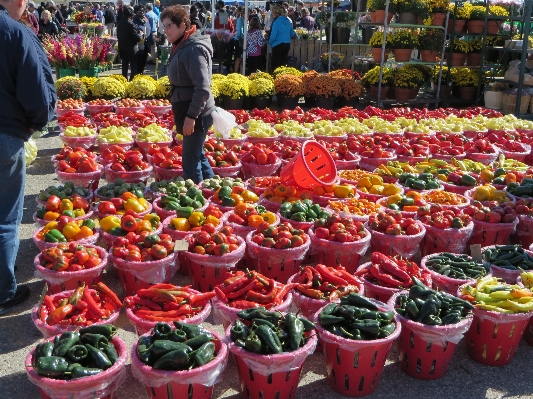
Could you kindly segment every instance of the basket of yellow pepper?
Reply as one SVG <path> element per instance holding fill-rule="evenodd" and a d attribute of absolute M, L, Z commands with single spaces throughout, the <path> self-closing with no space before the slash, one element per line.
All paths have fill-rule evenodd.
<path fill-rule="evenodd" d="M 74 221 L 74 219 L 68 216 L 61 216 L 58 221 L 53 221 L 48 223 L 42 228 L 36 231 L 33 235 L 33 240 L 37 247 L 42 250 L 56 246 L 63 242 L 75 242 L 81 244 L 95 244 L 99 236 L 98 232 L 95 232 L 95 222 L 91 219 Z"/>

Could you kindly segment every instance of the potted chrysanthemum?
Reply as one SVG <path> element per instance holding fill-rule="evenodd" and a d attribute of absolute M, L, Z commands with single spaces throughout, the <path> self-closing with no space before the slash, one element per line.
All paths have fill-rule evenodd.
<path fill-rule="evenodd" d="M 259 78 L 250 80 L 249 89 L 249 94 L 251 98 L 253 108 L 263 109 L 269 106 L 271 102 L 271 99 L 274 94 L 274 85 L 273 80 L 264 78 Z"/>
<path fill-rule="evenodd" d="M 369 96 L 374 99 L 378 99 L 378 93 L 380 99 L 385 99 L 388 93 L 393 82 L 393 74 L 391 69 L 386 67 L 381 68 L 378 66 L 376 66 L 363 75 L 361 82 L 363 86 L 369 90 Z M 379 92 L 380 73 L 381 75 L 381 92 Z"/>
<path fill-rule="evenodd" d="M 217 86 L 220 94 L 223 98 L 225 109 L 235 109 L 233 110 L 243 109 L 244 101 L 245 97 L 248 96 L 249 90 L 249 79 L 241 74 L 234 73 L 227 75 L 226 79 L 219 82 Z"/>
<path fill-rule="evenodd" d="M 445 39 L 445 35 L 443 31 L 439 29 L 428 28 L 422 29 L 418 37 L 418 47 L 420 54 L 422 62 L 430 62 L 434 63 L 439 56 L 440 58 Z"/>
<path fill-rule="evenodd" d="M 278 96 L 280 107 L 288 109 L 294 109 L 298 104 L 299 98 L 305 94 L 305 90 L 304 85 L 300 76 L 289 74 L 281 74 L 276 77 L 274 81 L 274 85 L 277 98 Z"/>
<path fill-rule="evenodd" d="M 460 99 L 467 100 L 473 101 L 476 97 L 478 89 L 479 79 L 479 71 L 474 69 L 466 68 L 452 68 L 450 71 L 450 80 L 454 88 L 457 88 Z"/>
<path fill-rule="evenodd" d="M 386 32 L 380 29 L 379 29 L 374 32 L 368 44 L 372 47 L 372 51 L 374 62 L 380 63 L 383 56 L 383 62 L 387 61 L 390 51 L 392 47 L 392 32 Z M 383 52 L 383 42 L 385 42 L 385 49 Z"/>
<path fill-rule="evenodd" d="M 398 102 L 405 102 L 410 99 L 414 89 L 418 94 L 418 89 L 424 80 L 424 76 L 420 70 L 415 66 L 407 64 L 398 69 L 394 74 L 393 82 L 393 86 L 395 98 Z"/>
<path fill-rule="evenodd" d="M 398 62 L 407 62 L 410 60 L 413 49 L 417 48 L 418 44 L 418 40 L 412 30 L 408 28 L 401 28 L 395 30 L 392 36 L 392 46 L 395 59 Z"/>
<path fill-rule="evenodd" d="M 469 42 L 457 38 L 447 42 L 445 53 L 445 57 L 447 61 L 448 66 L 461 66 L 465 64 L 467 54 L 470 52 L 471 47 Z"/>

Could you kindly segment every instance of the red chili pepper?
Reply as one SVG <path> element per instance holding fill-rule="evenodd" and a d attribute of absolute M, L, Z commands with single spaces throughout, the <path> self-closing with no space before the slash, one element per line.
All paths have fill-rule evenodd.
<path fill-rule="evenodd" d="M 102 282 L 98 282 L 97 284 L 93 286 L 94 289 L 103 294 L 107 296 L 113 303 L 117 305 L 118 308 L 121 308 L 123 306 L 122 302 L 114 292 L 106 285 Z"/>
<path fill-rule="evenodd" d="M 395 278 L 401 280 L 405 285 L 410 285 L 411 281 L 409 274 L 408 274 L 398 266 L 398 264 L 390 258 L 383 254 L 378 252 L 374 252 L 371 257 L 371 261 L 379 266 L 380 270 L 387 273 L 391 274 Z"/>
<path fill-rule="evenodd" d="M 237 291 L 226 293 L 226 298 L 229 299 L 234 299 L 239 298 L 243 296 L 249 291 L 254 288 L 257 282 L 257 280 L 254 276 L 246 286 Z"/>
<path fill-rule="evenodd" d="M 304 286 L 299 286 L 298 285 L 297 290 L 306 296 L 307 296 L 314 299 L 324 299 L 324 294 L 320 291 L 315 289 L 311 289 Z"/>
<path fill-rule="evenodd" d="M 384 284 L 389 287 L 394 288 L 399 288 L 403 286 L 402 282 L 392 277 L 391 275 L 384 273 L 381 272 L 380 268 L 381 267 L 376 264 L 372 264 L 369 271 L 372 276 L 377 279 L 380 283 Z"/>
<path fill-rule="evenodd" d="M 283 288 L 279 290 L 274 300 L 274 302 L 278 305 L 282 303 L 285 297 L 288 293 L 294 289 L 301 285 L 296 283 L 295 283 L 291 283 L 289 284 L 285 284 Z"/>
<path fill-rule="evenodd" d="M 362 282 L 353 275 L 346 271 L 344 267 L 339 267 L 338 266 L 337 271 L 340 277 L 346 280 L 349 284 L 354 285 L 360 285 L 361 283 Z"/>
<path fill-rule="evenodd" d="M 56 308 L 54 311 L 50 313 L 46 319 L 46 323 L 49 325 L 54 325 L 62 321 L 73 311 L 74 307 L 72 304 L 66 304 L 66 305 Z"/>
<path fill-rule="evenodd" d="M 347 281 L 333 274 L 326 266 L 321 264 L 317 264 L 316 267 L 317 272 L 319 272 L 322 278 L 322 280 L 330 282 L 337 285 L 344 285 L 344 286 L 348 285 Z"/>
<path fill-rule="evenodd" d="M 170 302 L 177 302 L 177 301 L 173 294 L 169 291 L 157 289 L 153 289 L 149 288 L 150 289 L 140 289 L 137 293 L 138 297 L 149 298 L 153 300 L 158 299 L 164 300 Z M 182 292 L 182 294 L 186 294 L 184 293 Z"/>
<path fill-rule="evenodd" d="M 255 302 L 252 302 L 244 300 L 237 300 L 229 303 L 229 306 L 238 309 L 245 309 L 257 307 L 261 306 L 261 305 Z"/>
<path fill-rule="evenodd" d="M 192 306 L 192 305 L 196 305 L 198 304 L 207 302 L 207 301 L 216 296 L 215 292 L 210 291 L 212 292 L 207 292 L 199 294 L 190 294 L 190 295 L 188 299 L 188 304 Z"/>
<path fill-rule="evenodd" d="M 77 288 L 70 297 L 69 299 L 69 303 L 76 306 L 79 300 L 82 298 L 84 290 L 85 290 L 85 284 L 83 284 L 83 286 Z"/>
<path fill-rule="evenodd" d="M 269 287 L 266 293 L 264 294 L 251 290 L 247 292 L 245 299 L 249 301 L 254 301 L 258 303 L 265 304 L 273 302 L 275 298 L 278 291 L 277 287 L 275 285 L 275 280 L 269 278 Z"/>
<path fill-rule="evenodd" d="M 46 323 L 46 320 L 49 314 L 47 307 L 47 306 L 44 305 L 44 302 L 43 305 L 41 307 L 39 317 L 41 321 L 41 322 Z"/>
<path fill-rule="evenodd" d="M 138 317 L 145 318 L 145 316 L 161 317 L 170 318 L 177 317 L 185 315 L 190 315 L 193 311 L 191 305 L 186 304 L 182 306 L 181 305 L 180 309 L 165 311 L 139 310 L 136 314 Z"/>
<path fill-rule="evenodd" d="M 160 306 L 154 302 L 150 300 L 145 298 L 141 298 L 137 296 L 129 296 L 131 297 L 126 297 L 124 300 L 125 305 L 130 308 L 134 308 L 132 307 L 137 306 L 145 307 L 152 310 L 160 310 Z"/>
<path fill-rule="evenodd" d="M 226 296 L 222 290 L 218 287 L 215 287 L 214 290 L 217 297 L 217 298 L 225 304 L 228 304 L 228 300 Z"/>
<path fill-rule="evenodd" d="M 249 284 L 249 283 L 253 277 L 251 277 L 247 275 L 244 276 L 240 277 L 239 277 L 234 281 L 225 287 L 220 288 L 221 291 L 225 294 L 232 292 L 237 291 Z"/>
<path fill-rule="evenodd" d="M 93 313 L 96 316 L 102 317 L 105 315 L 105 311 L 100 308 L 97 304 L 94 299 L 91 295 L 88 289 L 84 290 L 82 298 L 87 304 L 88 306 L 89 312 Z"/>
<path fill-rule="evenodd" d="M 43 306 L 46 306 L 49 313 L 53 312 L 56 308 L 56 307 L 53 302 L 52 297 L 48 295 L 45 295 L 43 301 Z"/>

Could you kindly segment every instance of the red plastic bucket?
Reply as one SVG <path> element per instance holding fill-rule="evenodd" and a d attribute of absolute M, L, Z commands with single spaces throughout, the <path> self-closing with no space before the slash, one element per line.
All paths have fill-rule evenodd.
<path fill-rule="evenodd" d="M 522 247 L 527 248 L 533 243 L 533 217 L 525 215 L 518 215 L 519 223 L 516 228 L 514 235 L 518 243 L 522 245 Z"/>
<path fill-rule="evenodd" d="M 34 348 L 27 356 L 25 362 L 26 372 L 30 381 L 37 386 L 43 399 L 85 398 L 113 399 L 115 392 L 126 379 L 127 375 L 125 364 L 129 354 L 125 342 L 118 337 L 114 337 L 110 342 L 114 345 L 119 355 L 117 361 L 108 369 L 98 374 L 93 376 L 70 380 L 58 380 L 40 376 L 33 368 L 33 359 L 35 352 Z M 46 341 L 52 341 L 54 338 L 50 338 Z"/>
<path fill-rule="evenodd" d="M 473 218 L 474 229 L 468 243 L 468 247 L 473 244 L 480 244 L 482 247 L 494 245 L 504 245 L 508 243 L 511 236 L 515 230 L 518 223 L 520 222 L 518 218 L 511 223 L 491 223 L 474 219 Z"/>
<path fill-rule="evenodd" d="M 176 371 L 156 370 L 149 366 L 141 362 L 137 354 L 137 343 L 134 344 L 131 350 L 131 368 L 134 378 L 144 385 L 149 399 L 168 399 L 179 398 L 202 399 L 211 399 L 214 385 L 225 368 L 227 364 L 227 347 L 220 336 L 215 331 L 209 331 L 215 336 L 215 358 L 204 366 L 184 371 Z"/>
<path fill-rule="evenodd" d="M 329 185 L 333 183 L 337 177 L 337 171 L 334 161 L 326 148 L 314 141 L 307 141 L 302 144 L 302 150 L 280 171 L 281 182 L 286 185 L 291 185 L 304 189 L 308 189 L 317 186 Z"/>
<path fill-rule="evenodd" d="M 292 275 L 298 272 L 301 265 L 310 246 L 311 242 L 309 236 L 301 247 L 282 249 L 268 248 L 260 246 L 251 240 L 253 232 L 250 232 L 246 238 L 247 250 L 252 260 L 251 268 L 268 277 L 285 284 Z"/>
<path fill-rule="evenodd" d="M 387 302 L 394 294 L 399 292 L 402 290 L 393 288 L 385 287 L 375 284 L 371 282 L 363 276 L 359 276 L 364 285 L 364 296 L 383 302 Z M 361 271 L 364 269 L 369 269 L 372 264 L 370 261 L 361 265 L 357 270 L 357 272 Z"/>
<path fill-rule="evenodd" d="M 226 278 L 225 272 L 236 268 L 236 264 L 241 260 L 245 253 L 246 248 L 246 244 L 244 240 L 237 236 L 239 242 L 239 246 L 237 250 L 220 256 L 210 255 L 203 255 L 190 252 L 184 252 L 185 256 L 189 259 L 189 274 L 193 288 L 201 292 L 205 292 L 212 291 L 215 286 L 223 283 Z"/>
<path fill-rule="evenodd" d="M 370 229 L 367 222 L 365 226 L 371 233 L 371 248 L 372 252 L 380 252 L 386 255 L 391 256 L 399 255 L 408 259 L 412 258 L 417 252 L 419 250 L 420 244 L 426 232 L 424 227 L 421 222 L 417 221 L 417 222 L 421 228 L 421 232 L 415 235 L 408 236 L 406 235 L 400 235 L 396 236 L 390 235 Z"/>
<path fill-rule="evenodd" d="M 274 164 L 268 164 L 262 165 L 254 163 L 242 162 L 241 170 L 243 171 L 244 179 L 248 179 L 253 177 L 272 176 L 276 175 L 276 171 L 277 172 L 281 165 L 281 160 L 278 158 Z"/>
<path fill-rule="evenodd" d="M 470 327 L 465 335 L 467 352 L 472 359 L 479 363 L 490 366 L 502 366 L 507 365 L 511 361 L 523 335 L 530 319 L 533 315 L 533 312 L 526 313 L 506 314 L 488 311 L 476 308 L 474 311 L 474 318 Z"/>
<path fill-rule="evenodd" d="M 177 270 L 175 259 L 177 253 L 173 253 L 162 259 L 148 262 L 130 262 L 120 258 L 116 258 L 110 255 L 109 258 L 115 266 L 116 271 L 123 286 L 126 296 L 135 295 L 139 289 L 147 288 L 156 283 L 166 283 L 171 279 Z"/>
<path fill-rule="evenodd" d="M 470 223 L 468 226 L 461 228 L 453 228 L 441 229 L 430 225 L 424 224 L 426 231 L 421 243 L 421 251 L 423 256 L 436 253 L 445 252 L 457 253 L 461 254 L 465 251 L 466 245 L 472 234 L 474 229 L 474 224 Z"/>
<path fill-rule="evenodd" d="M 317 337 L 313 334 L 308 339 L 305 345 L 295 351 L 269 355 L 256 354 L 236 346 L 233 342 L 229 342 L 229 349 L 235 356 L 242 393 L 248 398 L 277 399 L 281 398 L 294 399 L 301 374 L 303 364 L 307 356 L 313 353 L 315 349 L 317 341 Z M 226 338 L 230 341 L 229 337 L 231 326 L 226 329 Z"/>
<path fill-rule="evenodd" d="M 327 374 L 329 383 L 333 390 L 342 395 L 352 397 L 360 397 L 368 395 L 376 390 L 386 362 L 389 352 L 394 341 L 400 334 L 402 326 L 396 317 L 396 327 L 393 333 L 386 338 L 367 341 L 345 339 L 326 330 L 317 323 L 316 328 L 324 349 Z M 380 310 L 390 310 L 390 307 L 383 303 Z"/>
<path fill-rule="evenodd" d="M 212 298 L 213 312 L 213 317 L 216 324 L 222 324 L 225 329 L 238 318 L 237 313 L 243 309 L 234 308 L 225 304 L 216 297 Z M 269 309 L 271 311 L 288 312 L 291 306 L 293 298 L 293 294 L 289 292 L 285 297 L 282 303 Z"/>
<path fill-rule="evenodd" d="M 433 257 L 439 255 L 439 253 L 433 253 L 422 258 L 420 263 L 420 267 L 430 273 L 432 277 L 433 288 L 447 293 L 456 297 L 459 287 L 463 285 L 474 281 L 474 279 L 469 279 L 465 280 L 448 277 L 438 273 L 430 269 L 426 266 L 426 262 Z"/>
<path fill-rule="evenodd" d="M 126 314 L 131 324 L 133 325 L 138 336 L 145 334 L 151 331 L 158 322 L 154 322 L 145 320 L 135 315 L 133 311 L 129 308 L 126 308 Z M 189 318 L 184 317 L 175 320 L 189 324 L 200 324 L 204 322 L 206 318 L 210 315 L 211 311 L 211 303 L 207 302 L 203 309 L 200 312 Z"/>
<path fill-rule="evenodd" d="M 40 306 L 35 306 L 32 310 L 31 317 L 35 326 L 42 334 L 45 339 L 49 338 L 67 331 L 74 331 L 80 328 L 80 326 L 74 325 L 69 325 L 65 326 L 60 324 L 48 325 L 40 320 L 39 316 Z M 120 313 L 120 309 L 113 304 L 114 310 L 108 319 L 104 319 L 98 322 L 93 323 L 92 325 L 99 325 L 114 324 Z M 52 295 L 52 299 L 56 299 L 69 298 L 74 292 L 74 290 L 69 290 L 61 292 Z M 94 290 L 89 288 L 90 292 L 94 292 Z"/>
<path fill-rule="evenodd" d="M 409 320 L 399 315 L 396 316 L 402 325 L 402 330 L 398 342 L 399 357 L 401 369 L 407 374 L 415 378 L 426 380 L 434 380 L 443 377 L 446 373 L 454 352 L 457 345 L 472 322 L 472 318 L 466 318 L 455 324 L 440 326 L 430 326 Z M 388 304 L 394 306 L 397 296 L 401 293 L 397 293 L 389 300 Z M 401 292 L 407 294 L 408 290 Z"/>
<path fill-rule="evenodd" d="M 36 268 L 35 276 L 44 279 L 48 287 L 48 294 L 53 294 L 68 290 L 73 290 L 79 287 L 84 283 L 87 287 L 91 287 L 101 281 L 101 275 L 108 263 L 108 254 L 103 248 L 93 245 L 84 245 L 87 247 L 93 248 L 97 250 L 100 257 L 101 261 L 98 265 L 92 268 L 79 271 L 68 271 L 60 272 L 48 269 L 42 266 L 40 260 L 40 253 L 34 259 L 34 265 Z"/>
<path fill-rule="evenodd" d="M 369 231 L 365 229 L 367 236 L 358 241 L 352 242 L 343 242 L 345 243 L 318 238 L 314 233 L 314 227 L 308 230 L 311 241 L 311 245 L 310 252 L 313 263 L 319 263 L 328 266 L 335 267 L 340 265 L 345 267 L 348 272 L 353 274 L 358 268 L 360 259 L 364 256 L 370 246 L 371 236 Z"/>

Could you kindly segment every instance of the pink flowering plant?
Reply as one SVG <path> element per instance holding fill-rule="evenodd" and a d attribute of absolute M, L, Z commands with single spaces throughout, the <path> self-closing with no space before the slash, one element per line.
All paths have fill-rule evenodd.
<path fill-rule="evenodd" d="M 66 40 L 58 40 L 52 37 L 48 37 L 43 38 L 43 46 L 48 58 L 49 63 L 57 69 L 64 69 L 71 68 L 75 66 L 75 60 L 72 51 L 71 47 L 66 43 Z"/>
<path fill-rule="evenodd" d="M 90 37 L 77 35 L 74 39 L 68 38 L 64 39 L 65 45 L 70 47 L 72 50 L 75 66 L 80 70 L 87 70 L 98 66 L 106 62 L 107 54 L 110 50 L 111 44 L 98 37 Z"/>

